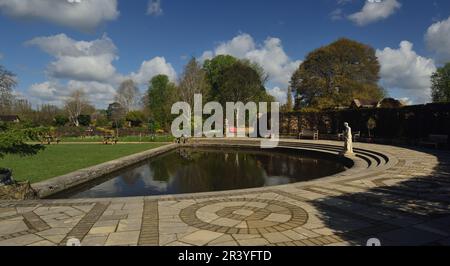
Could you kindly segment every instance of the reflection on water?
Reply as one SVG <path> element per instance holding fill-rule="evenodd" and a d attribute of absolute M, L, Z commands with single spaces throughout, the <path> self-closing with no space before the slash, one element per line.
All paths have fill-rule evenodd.
<path fill-rule="evenodd" d="M 309 154 L 305 156 L 301 151 L 293 152 L 273 150 L 268 151 L 241 149 L 222 149 L 200 148 L 192 149 L 188 148 L 176 150 L 112 175 L 87 186 L 65 194 L 64 197 L 77 198 L 142 196 L 204 192 L 229 190 L 270 186 L 305 181 L 338 173 L 345 170 L 345 166 L 338 162 Z"/>

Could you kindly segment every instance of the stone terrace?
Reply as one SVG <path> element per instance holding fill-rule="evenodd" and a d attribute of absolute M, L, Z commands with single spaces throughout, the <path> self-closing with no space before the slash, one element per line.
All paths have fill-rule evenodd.
<path fill-rule="evenodd" d="M 450 245 L 450 153 L 431 150 L 414 150 L 405 148 L 357 143 L 355 149 L 357 154 L 355 167 L 344 173 L 314 181 L 281 186 L 237 191 L 174 196 L 101 199 L 61 200 L 47 200 L 23 202 L 0 202 L 0 246 L 9 245 L 66 245 L 67 239 L 74 238 L 81 240 L 81 245 L 198 245 L 241 246 L 286 245 L 302 246 L 325 245 L 364 245 L 369 238 L 378 237 L 384 245 Z M 320 149 L 336 154 L 343 143 L 326 141 L 285 141 L 280 145 L 305 149 Z"/>

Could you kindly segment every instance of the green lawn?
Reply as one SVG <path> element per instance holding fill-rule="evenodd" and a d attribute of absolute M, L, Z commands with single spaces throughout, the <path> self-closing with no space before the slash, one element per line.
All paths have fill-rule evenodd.
<path fill-rule="evenodd" d="M 65 144 L 46 146 L 45 150 L 40 152 L 38 155 L 30 157 L 21 157 L 14 155 L 8 155 L 4 158 L 0 160 L 0 167 L 13 169 L 13 175 L 16 181 L 22 181 L 29 180 L 33 183 L 69 173 L 81 169 L 137 153 L 164 145 L 160 143 L 152 143 L 150 144 L 126 144 L 112 145 L 90 144 L 83 144 L 63 145 Z"/>
<path fill-rule="evenodd" d="M 119 143 L 122 142 L 153 142 L 157 143 L 158 142 L 173 142 L 174 138 L 170 135 L 164 136 L 158 135 L 153 138 L 149 136 L 141 136 L 143 137 L 135 136 L 127 136 L 119 137 Z M 83 138 L 79 137 L 64 137 L 61 139 L 62 143 L 67 142 L 101 142 L 105 139 L 104 138 L 100 136 L 95 136 L 91 137 L 87 137 Z"/>

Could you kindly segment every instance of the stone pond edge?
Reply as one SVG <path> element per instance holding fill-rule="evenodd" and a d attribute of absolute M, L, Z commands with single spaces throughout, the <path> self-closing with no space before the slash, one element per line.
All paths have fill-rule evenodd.
<path fill-rule="evenodd" d="M 177 148 L 178 144 L 171 144 L 121 158 L 103 163 L 95 166 L 83 169 L 64 175 L 33 184 L 32 185 L 33 189 L 37 192 L 39 198 L 45 198 L 56 194 L 68 189 L 87 183 L 103 176 L 114 172 L 126 167 L 128 167 L 140 162 L 157 156 Z"/>
<path fill-rule="evenodd" d="M 40 199 L 44 199 L 70 189 L 90 182 L 96 179 L 133 165 L 143 161 L 160 155 L 173 150 L 181 146 L 219 146 L 228 147 L 232 146 L 255 147 L 255 140 L 250 139 L 246 139 L 244 144 L 241 139 L 233 139 L 221 140 L 207 143 L 212 139 L 199 139 L 191 143 L 183 145 L 177 144 L 170 144 L 143 152 L 104 163 L 91 167 L 79 170 L 74 172 L 37 183 L 31 185 L 37 193 Z M 229 191 L 209 192 L 175 195 L 151 196 L 149 197 L 167 198 L 197 196 L 208 196 L 226 194 L 231 192 L 238 193 L 252 192 L 259 191 L 292 185 L 292 184 L 271 187 L 253 188 Z M 344 159 L 353 161 L 353 166 L 345 171 L 331 176 L 324 177 L 318 180 L 324 181 L 331 179 L 352 175 L 357 175 L 365 171 L 366 165 L 362 159 L 355 157 L 345 157 Z M 337 157 L 337 153 L 324 150 L 320 150 L 320 148 L 313 148 L 312 150 L 318 152 L 331 154 Z M 283 140 L 284 144 L 294 143 L 300 141 Z M 330 146 L 339 147 L 340 142 L 332 142 Z M 284 145 L 281 147 L 295 149 L 297 148 Z M 309 150 L 308 148 L 298 148 L 296 149 Z M 320 142 L 311 142 L 314 143 L 322 143 Z"/>

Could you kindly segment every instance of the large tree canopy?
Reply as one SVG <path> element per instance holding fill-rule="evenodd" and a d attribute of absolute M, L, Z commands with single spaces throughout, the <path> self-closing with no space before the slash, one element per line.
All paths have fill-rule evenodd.
<path fill-rule="evenodd" d="M 258 102 L 266 100 L 266 91 L 264 86 L 262 83 L 261 78 L 257 71 L 251 67 L 241 62 L 237 62 L 225 69 L 219 79 L 220 89 L 217 98 L 220 103 L 224 104 L 227 102 L 236 102 L 240 101 L 246 103 L 251 101 Z"/>
<path fill-rule="evenodd" d="M 378 86 L 380 66 L 374 49 L 370 46 L 346 39 L 341 39 L 333 43 L 311 52 L 293 75 L 290 83 L 296 92 L 297 108 L 304 108 L 304 107 L 321 109 L 342 106 L 348 106 L 352 99 L 356 98 L 364 100 L 380 100 L 384 95 L 384 90 Z"/>
<path fill-rule="evenodd" d="M 149 86 L 148 93 L 148 103 L 151 116 L 155 121 L 159 122 L 164 129 L 169 129 L 172 117 L 171 112 L 171 108 L 174 103 L 177 102 L 176 87 L 171 81 L 170 83 L 168 76 L 164 75 L 157 75 L 151 79 Z"/>
<path fill-rule="evenodd" d="M 206 60 L 203 67 L 206 73 L 207 81 L 209 82 L 211 89 L 211 95 L 210 95 L 212 99 L 216 99 L 220 92 L 220 88 L 221 84 L 220 83 L 222 79 L 221 78 L 225 70 L 235 64 L 239 60 L 229 55 L 219 55 L 210 60 Z"/>
<path fill-rule="evenodd" d="M 432 94 L 433 102 L 450 102 L 450 63 L 448 63 L 443 67 L 439 68 L 432 76 L 431 80 L 432 82 Z"/>
<path fill-rule="evenodd" d="M 262 67 L 255 63 L 253 63 L 248 60 L 240 60 L 229 55 L 219 55 L 210 60 L 206 60 L 203 67 L 206 73 L 206 77 L 211 87 L 211 95 L 210 99 L 217 101 L 223 104 L 226 102 L 236 102 L 240 101 L 245 103 L 251 101 L 258 102 L 262 101 L 271 102 L 275 101 L 273 97 L 267 94 L 264 85 L 268 78 Z"/>

